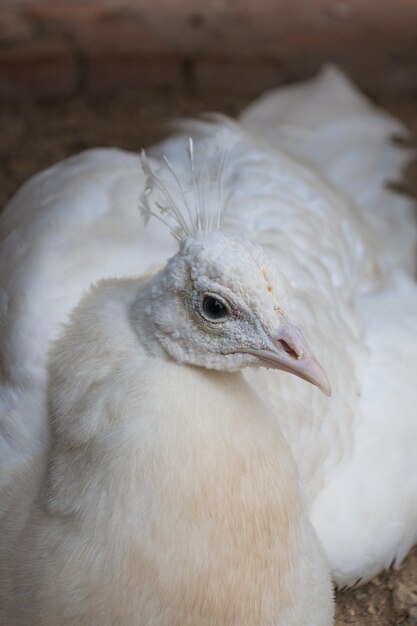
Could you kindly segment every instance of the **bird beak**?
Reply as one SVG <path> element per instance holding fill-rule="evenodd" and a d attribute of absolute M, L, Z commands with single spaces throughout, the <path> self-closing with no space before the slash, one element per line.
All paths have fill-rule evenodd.
<path fill-rule="evenodd" d="M 326 374 L 317 360 L 312 356 L 302 332 L 297 327 L 285 322 L 280 328 L 278 332 L 270 337 L 271 348 L 253 351 L 253 353 L 258 357 L 261 364 L 267 367 L 288 372 L 297 376 L 316 386 L 327 396 L 331 396 L 331 388 Z"/>

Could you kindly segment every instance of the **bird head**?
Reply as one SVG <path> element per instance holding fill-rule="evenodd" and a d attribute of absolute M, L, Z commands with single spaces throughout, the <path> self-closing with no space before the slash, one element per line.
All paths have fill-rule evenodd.
<path fill-rule="evenodd" d="M 147 333 L 177 362 L 231 372 L 250 365 L 279 369 L 293 374 L 319 387 L 325 394 L 330 395 L 330 387 L 325 373 L 310 351 L 300 329 L 290 322 L 284 280 L 279 270 L 265 255 L 261 248 L 247 240 L 221 231 L 221 216 L 224 208 L 219 200 L 218 186 L 226 161 L 224 145 L 236 144 L 236 138 L 224 133 L 210 138 L 201 151 L 205 157 L 202 165 L 196 166 L 193 145 L 190 140 L 189 153 L 191 181 L 181 180 L 169 162 L 165 159 L 164 172 L 156 174 L 143 156 L 143 168 L 147 176 L 147 183 L 142 199 L 142 209 L 147 219 L 152 215 L 167 224 L 179 242 L 179 250 L 149 283 L 143 302 L 137 303 L 137 319 L 141 324 L 146 317 Z M 156 190 L 157 194 L 152 207 L 149 200 Z M 171 228 L 169 218 L 174 220 L 175 228 Z"/>
<path fill-rule="evenodd" d="M 242 238 L 219 232 L 184 238 L 177 254 L 168 261 L 165 267 L 149 284 L 146 298 L 147 316 L 152 334 L 162 348 L 177 362 L 226 371 L 235 371 L 250 365 L 279 369 L 293 374 L 317 386 L 326 394 L 330 393 L 329 383 L 323 369 L 312 355 L 300 329 L 289 321 L 287 313 L 287 300 L 283 278 L 273 263 L 266 257 L 261 248 Z"/>

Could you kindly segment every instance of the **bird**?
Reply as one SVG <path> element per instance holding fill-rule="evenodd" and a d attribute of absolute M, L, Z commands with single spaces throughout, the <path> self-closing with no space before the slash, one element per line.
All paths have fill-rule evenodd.
<path fill-rule="evenodd" d="M 414 201 L 393 191 L 385 184 L 396 177 L 412 154 L 390 138 L 407 134 L 402 124 L 370 103 L 340 70 L 330 65 L 312 80 L 272 90 L 247 107 L 235 122 L 221 115 L 180 123 L 172 136 L 147 151 L 147 158 L 116 149 L 94 149 L 73 157 L 35 176 L 22 187 L 4 210 L 0 222 L 1 320 L 1 449 L 0 494 L 13 492 L 14 479 L 36 455 L 44 455 L 50 441 L 47 403 L 48 353 L 80 298 L 102 279 L 134 277 L 158 269 L 177 252 L 178 232 L 165 224 L 167 195 L 187 213 L 187 202 L 208 207 L 224 204 L 220 221 L 222 235 L 239 236 L 262 248 L 281 277 L 286 302 L 283 310 L 293 326 L 301 329 L 310 353 L 316 355 L 329 377 L 331 398 L 298 377 L 264 368 L 246 367 L 241 374 L 272 411 L 296 461 L 308 513 L 329 562 L 333 580 L 340 587 L 364 583 L 392 564 L 399 565 L 417 539 L 417 459 L 414 452 L 417 435 L 415 378 L 417 373 L 415 250 L 417 235 Z M 195 185 L 190 184 L 191 171 L 202 173 Z M 298 354 L 289 341 L 288 355 Z M 319 386 L 329 391 L 322 379 Z"/>
<path fill-rule="evenodd" d="M 204 160 L 214 145 L 214 161 L 232 137 L 226 130 L 199 147 L 204 159 L 195 167 L 194 148 L 190 143 L 190 167 L 193 193 L 205 195 L 205 205 L 182 194 L 182 205 L 169 191 L 162 175 L 155 173 L 144 155 L 143 165 L 147 178 L 143 199 L 143 213 L 159 218 L 177 240 L 179 248 L 161 270 L 134 277 L 99 280 L 81 299 L 49 350 L 47 412 L 50 427 L 48 447 L 16 468 L 10 490 L 2 495 L 0 563 L 0 622 L 6 624 L 67 625 L 228 626 L 330 626 L 333 622 L 333 590 L 327 561 L 307 514 L 295 461 L 273 413 L 240 372 L 245 367 L 262 365 L 294 373 L 329 394 L 328 378 L 287 314 L 285 288 L 281 275 L 259 247 L 243 238 L 220 231 L 223 202 L 206 204 L 211 186 L 218 197 L 219 181 L 212 182 Z M 153 189 L 161 191 L 160 201 L 150 201 Z"/>

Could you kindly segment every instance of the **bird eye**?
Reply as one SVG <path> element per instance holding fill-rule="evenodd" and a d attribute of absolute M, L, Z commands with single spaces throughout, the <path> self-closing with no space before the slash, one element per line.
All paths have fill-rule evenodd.
<path fill-rule="evenodd" d="M 227 308 L 221 301 L 214 297 L 206 295 L 203 299 L 202 306 L 204 312 L 207 317 L 212 320 L 217 320 L 227 316 L 228 312 Z"/>

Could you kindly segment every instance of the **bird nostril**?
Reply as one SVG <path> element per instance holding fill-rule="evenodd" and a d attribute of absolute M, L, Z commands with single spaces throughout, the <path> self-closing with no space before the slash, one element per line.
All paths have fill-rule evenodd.
<path fill-rule="evenodd" d="M 299 359 L 301 355 L 297 354 L 297 353 L 286 341 L 281 339 L 280 341 L 279 339 L 279 343 L 288 355 L 292 357 L 292 358 Z"/>

